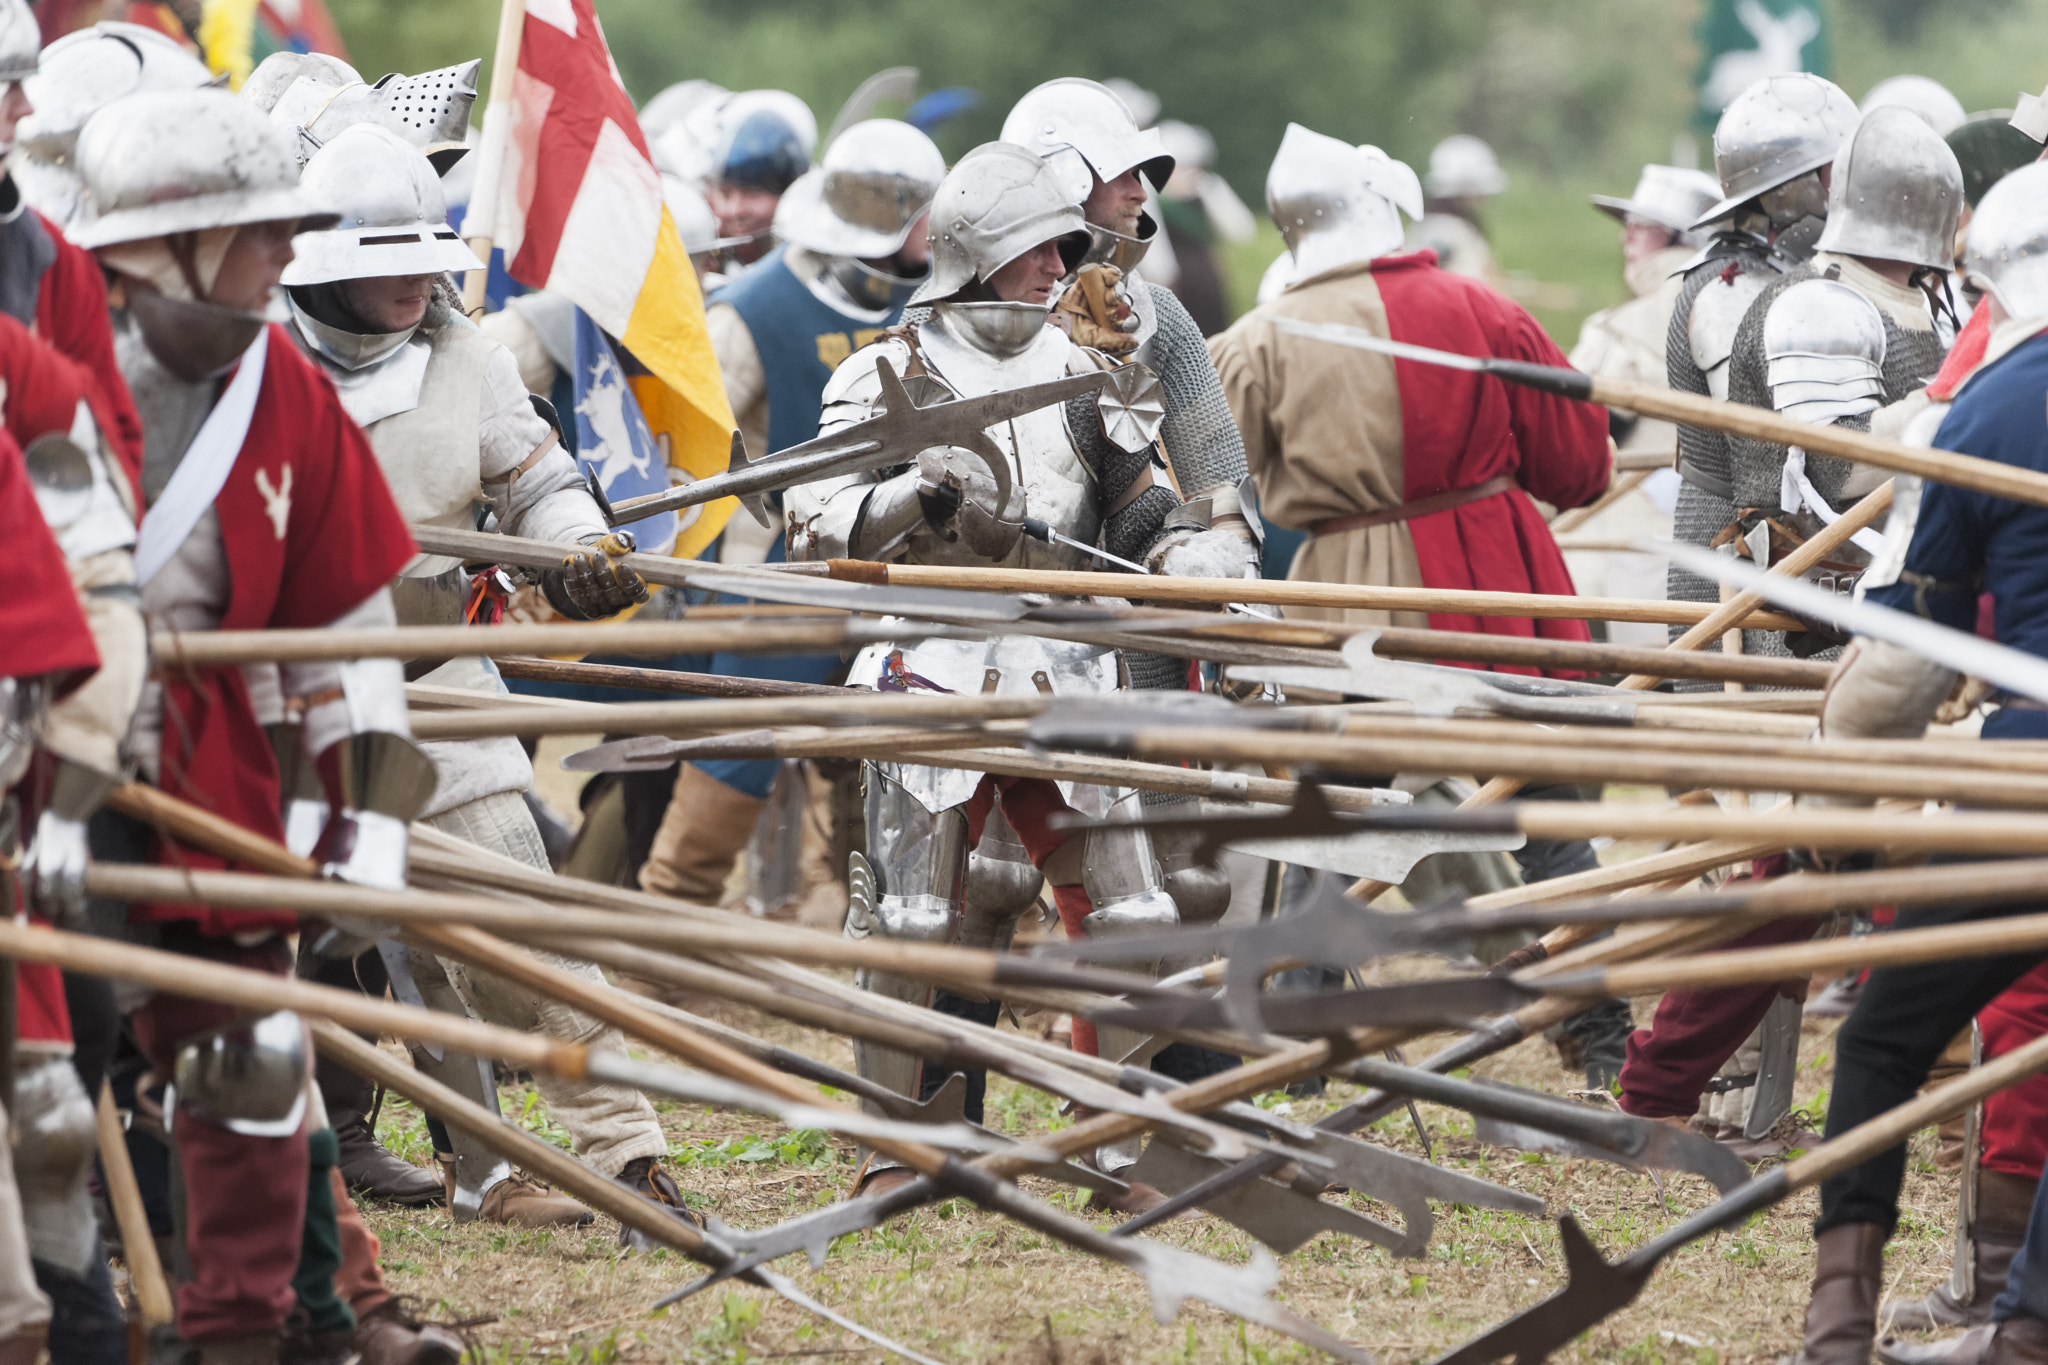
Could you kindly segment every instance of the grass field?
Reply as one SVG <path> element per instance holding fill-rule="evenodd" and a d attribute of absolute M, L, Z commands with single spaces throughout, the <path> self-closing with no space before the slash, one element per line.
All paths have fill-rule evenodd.
<path fill-rule="evenodd" d="M 836 1244 L 820 1273 L 793 1257 L 779 1267 L 827 1304 L 940 1360 L 1106 1365 L 1116 1362 L 1277 1362 L 1317 1358 L 1308 1348 L 1195 1303 L 1174 1324 L 1156 1324 L 1139 1280 L 958 1201 L 918 1212 Z M 393 1284 L 448 1318 L 490 1317 L 474 1331 L 488 1362 L 761 1361 L 883 1354 L 760 1289 L 721 1287 L 654 1316 L 647 1306 L 695 1273 L 679 1256 L 621 1254 L 609 1220 L 575 1233 L 522 1232 L 474 1224 L 451 1229 L 444 1212 L 369 1210 Z M 1561 1257 L 1554 1223 L 1490 1211 L 1439 1208 L 1434 1239 L 1422 1260 L 1396 1260 L 1375 1246 L 1325 1235 L 1281 1261 L 1280 1294 L 1290 1306 L 1394 1365 L 1428 1359 L 1560 1285 Z M 1568 1355 L 1579 1360 L 1648 1365 L 1768 1360 L 1795 1347 L 1812 1260 L 1810 1192 L 1668 1260 L 1637 1304 L 1591 1331 Z M 820 1134 L 781 1134 L 760 1123 L 691 1106 L 660 1105 L 678 1176 L 699 1206 L 733 1225 L 763 1227 L 845 1196 L 854 1173 L 849 1148 Z M 1439 1162 L 1544 1197 L 1553 1216 L 1570 1209 L 1612 1258 L 1711 1200 L 1711 1187 L 1691 1176 L 1654 1179 L 1599 1162 L 1479 1148 L 1461 1113 L 1421 1106 Z M 1905 1212 L 1887 1270 L 1896 1289 L 1921 1292 L 1945 1276 L 1956 1177 L 1933 1167 L 1931 1133 L 1913 1142 Z M 1578 1084 L 1540 1040 L 1476 1067 L 1473 1074 L 1562 1093 Z M 992 1086 L 990 1125 L 1021 1136 L 1065 1125 L 1046 1096 L 998 1080 Z M 1253 1243 L 1231 1226 L 1203 1215 L 1168 1225 L 1163 1240 L 1235 1264 L 1249 1260 Z M 852 1063 L 845 1041 L 697 1001 L 690 1005 L 845 1067 Z M 1814 1027 L 1803 1038 L 1798 1103 L 1818 1110 L 1831 1064 L 1832 1028 Z M 397 1150 L 425 1159 L 424 1125 L 410 1106 L 387 1098 L 380 1131 Z M 527 1088 L 507 1086 L 505 1111 L 542 1136 L 561 1141 Z M 1413 1153 L 1422 1147 L 1403 1113 L 1379 1123 L 1373 1140 Z M 1357 1093 L 1341 1085 L 1319 1101 L 1287 1101 L 1290 1117 L 1309 1121 Z M 1046 1181 L 1025 1182 L 1035 1193 L 1078 1210 L 1082 1196 Z"/>
<path fill-rule="evenodd" d="M 1314 1351 L 1195 1303 L 1174 1324 L 1156 1324 L 1139 1280 L 958 1201 L 915 1213 L 836 1245 L 820 1273 L 794 1258 L 779 1267 L 827 1304 L 940 1360 L 1018 1362 L 1022 1365 L 1117 1365 L 1121 1362 L 1273 1362 L 1314 1359 Z M 844 1357 L 883 1360 L 883 1353 L 759 1289 L 722 1287 L 653 1316 L 647 1307 L 695 1271 L 672 1254 L 622 1255 L 610 1221 L 571 1233 L 531 1233 L 475 1224 L 452 1228 L 445 1212 L 366 1209 L 394 1285 L 445 1318 L 489 1318 L 473 1329 L 488 1362 L 763 1361 Z M 1281 1261 L 1280 1291 L 1289 1305 L 1393 1365 L 1428 1359 L 1560 1285 L 1562 1263 L 1554 1221 L 1443 1207 L 1426 1257 L 1403 1262 L 1368 1244 L 1325 1235 Z M 1812 1264 L 1810 1192 L 1670 1259 L 1635 1305 L 1591 1331 L 1569 1354 L 1579 1360 L 1655 1365 L 1769 1360 L 1794 1348 Z M 677 1175 L 698 1206 L 734 1226 L 763 1227 L 845 1197 L 855 1173 L 848 1145 L 692 1105 L 659 1104 Z M 1654 1179 L 1600 1162 L 1480 1148 L 1464 1114 L 1422 1105 L 1437 1161 L 1543 1197 L 1552 1217 L 1571 1210 L 1612 1258 L 1710 1201 L 1712 1189 L 1692 1176 Z M 1904 1213 L 1887 1268 L 1894 1289 L 1922 1293 L 1946 1275 L 1957 1177 L 1934 1166 L 1931 1132 L 1912 1143 Z M 842 1067 L 853 1066 L 848 1042 L 712 1001 L 675 1002 Z M 1565 1095 L 1582 1084 L 1540 1039 L 1476 1066 L 1471 1073 Z M 992 1077 L 989 1125 L 1022 1137 L 1067 1124 L 1045 1095 Z M 1832 1064 L 1833 1025 L 1813 1022 L 1804 1034 L 1795 1100 L 1818 1127 Z M 1250 1238 L 1204 1215 L 1167 1225 L 1163 1240 L 1236 1264 L 1252 1257 Z M 387 1097 L 379 1126 L 386 1143 L 417 1161 L 428 1158 L 423 1120 L 408 1104 Z M 544 795 L 560 809 L 573 810 L 576 779 L 556 762 L 579 738 L 547 740 L 536 765 Z M 566 1144 L 529 1087 L 506 1086 L 504 1112 L 544 1138 Z M 1351 1086 L 1314 1100 L 1260 1099 L 1308 1122 L 1354 1096 Z M 1423 1147 L 1404 1113 L 1380 1122 L 1373 1139 L 1411 1153 Z M 1083 1196 L 1048 1182 L 1026 1181 L 1034 1192 L 1078 1210 Z M 1397 977 L 1426 969 L 1415 963 L 1384 963 L 1378 970 Z M 1619 861 L 1649 850 L 1618 844 L 1603 855 Z"/>

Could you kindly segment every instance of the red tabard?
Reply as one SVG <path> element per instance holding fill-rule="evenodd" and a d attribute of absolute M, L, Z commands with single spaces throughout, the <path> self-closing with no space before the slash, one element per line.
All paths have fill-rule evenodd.
<path fill-rule="evenodd" d="M 73 1041 L 61 970 L 52 964 L 21 962 L 17 964 L 17 1040 L 23 1042 L 50 1045 L 68 1045 Z M 31 924 L 37 927 L 48 927 L 44 921 L 32 919 Z"/>
<path fill-rule="evenodd" d="M 93 388 L 95 417 L 106 439 L 123 463 L 139 500 L 143 437 L 141 421 L 115 358 L 104 273 L 93 254 L 67 241 L 53 221 L 41 219 L 56 248 L 56 258 L 40 280 L 34 331 L 57 350 L 83 367 Z"/>
<path fill-rule="evenodd" d="M 1610 480 L 1606 410 L 1474 373 L 1397 358 L 1405 501 L 1480 485 L 1500 475 L 1512 475 L 1527 493 L 1559 507 L 1578 507 L 1598 496 Z M 1539 512 L 1521 491 L 1513 490 L 1407 522 L 1426 587 L 1573 595 L 1567 567 Z M 1477 281 L 1436 268 L 1434 252 L 1375 259 L 1372 265 L 1393 340 L 1444 350 L 1563 367 L 1568 361 L 1526 311 Z M 1591 636 L 1584 621 L 1429 614 L 1432 629 L 1585 641 Z"/>
<path fill-rule="evenodd" d="M 416 551 L 364 435 L 343 409 L 330 383 L 281 328 L 271 327 L 266 372 L 247 436 L 214 506 L 218 512 L 232 588 L 221 630 L 318 628 L 356 607 L 391 580 Z M 279 778 L 269 740 L 257 721 L 240 668 L 180 671 L 174 654 L 166 657 L 159 787 L 269 839 L 282 842 Z M 214 936 L 296 926 L 296 917 L 280 912 L 203 908 L 186 905 L 142 905 L 130 910 L 136 920 L 192 919 Z M 165 846 L 159 861 L 176 866 L 220 868 L 224 860 L 183 846 Z"/>
<path fill-rule="evenodd" d="M 0 595 L 0 677 L 28 678 L 46 674 L 62 674 L 64 685 L 75 685 L 98 669 L 99 659 L 65 560 L 40 511 L 28 479 L 20 448 L 12 436 L 0 434 L 0 545 L 8 548 L 8 586 Z"/>

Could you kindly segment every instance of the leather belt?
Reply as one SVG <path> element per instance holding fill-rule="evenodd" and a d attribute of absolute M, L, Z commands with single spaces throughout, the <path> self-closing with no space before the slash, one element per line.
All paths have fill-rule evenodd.
<path fill-rule="evenodd" d="M 1724 501 L 1733 502 L 1733 489 L 1731 481 L 1717 478 L 1704 470 L 1700 466 L 1681 455 L 1677 463 L 1677 472 L 1682 480 Z"/>
<path fill-rule="evenodd" d="M 1313 523 L 1307 528 L 1310 535 L 1317 537 L 1401 522 L 1433 514 L 1499 495 L 1518 487 L 1511 475 L 1500 475 L 1473 487 L 1450 490 L 1376 511 L 1332 518 Z"/>

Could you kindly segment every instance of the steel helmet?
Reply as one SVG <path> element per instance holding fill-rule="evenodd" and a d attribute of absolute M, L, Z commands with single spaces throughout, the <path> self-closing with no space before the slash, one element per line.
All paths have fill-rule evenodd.
<path fill-rule="evenodd" d="M 1861 101 L 1860 112 L 1866 116 L 1879 107 L 1895 106 L 1905 108 L 1919 116 L 1940 136 L 1945 138 L 1968 119 L 1967 111 L 1955 95 L 1939 82 L 1927 77 L 1907 74 L 1888 78 L 1869 90 Z"/>
<path fill-rule="evenodd" d="M 23 90 L 34 110 L 17 125 L 15 177 L 25 199 L 66 228 L 79 218 L 83 186 L 76 169 L 75 154 L 80 129 L 93 114 L 112 101 L 138 92 L 199 89 L 215 82 L 206 65 L 173 40 L 155 29 L 128 23 L 104 22 L 60 37 L 43 50 L 38 71 L 23 80 Z"/>
<path fill-rule="evenodd" d="M 1508 180 L 1489 145 L 1477 137 L 1466 134 L 1456 134 L 1442 140 L 1432 149 L 1424 185 L 1430 198 L 1473 198 L 1499 194 L 1507 188 Z"/>
<path fill-rule="evenodd" d="M 0 85 L 25 81 L 36 73 L 42 41 L 38 20 L 26 0 L 0 0 Z"/>
<path fill-rule="evenodd" d="M 295 1013 L 280 1011 L 251 1020 L 228 1023 L 184 1044 L 176 1055 L 172 1077 L 176 1092 L 175 1106 L 247 1136 L 285 1136 L 297 1131 L 303 1118 L 312 1070 L 312 1055 L 303 1021 Z"/>
<path fill-rule="evenodd" d="M 1838 86 L 1812 73 L 1787 73 L 1763 78 L 1744 91 L 1723 110 L 1714 135 L 1715 162 L 1723 198 L 1695 221 L 1693 227 L 1704 227 L 1770 190 L 1829 163 L 1860 118 L 1853 101 Z"/>
<path fill-rule="evenodd" d="M 1373 147 L 1358 147 L 1290 122 L 1267 177 L 1267 206 L 1294 260 L 1298 279 L 1351 261 L 1384 255 L 1400 246 L 1403 239 L 1400 210 L 1417 219 L 1423 214 L 1422 189 L 1413 169 Z"/>
<path fill-rule="evenodd" d="M 70 234 L 79 245 L 92 248 L 217 227 L 297 219 L 303 232 L 333 225 L 339 216 L 305 194 L 288 139 L 261 110 L 223 89 L 139 93 L 113 102 L 92 115 L 79 135 L 77 157 L 92 216 Z"/>
<path fill-rule="evenodd" d="M 943 302 L 976 279 L 986 281 L 997 270 L 1042 243 L 1056 239 L 1069 269 L 1077 265 L 1090 240 L 1079 204 L 1067 194 L 1048 163 L 1026 149 L 1006 141 L 982 144 L 962 158 L 940 184 L 931 204 L 929 237 L 932 250 L 930 274 L 909 299 L 910 304 Z"/>
<path fill-rule="evenodd" d="M 440 178 L 424 152 L 393 132 L 371 123 L 344 128 L 314 155 L 303 173 L 302 187 L 309 196 L 340 211 L 340 221 L 332 227 L 300 234 L 294 239 L 295 259 L 283 272 L 285 286 L 313 285 L 346 279 L 417 275 L 482 268 L 482 263 L 447 223 L 447 210 Z"/>
<path fill-rule="evenodd" d="M 1042 84 L 1023 95 L 1004 120 L 1000 140 L 1025 148 L 1047 161 L 1064 191 L 1078 204 L 1087 198 L 1098 179 L 1106 183 L 1137 167 L 1155 190 L 1164 187 L 1175 166 L 1157 129 L 1142 129 L 1127 104 L 1106 85 L 1082 78 L 1059 78 Z"/>
<path fill-rule="evenodd" d="M 846 128 L 832 143 L 819 164 L 786 189 L 775 212 L 774 233 L 778 238 L 827 256 L 871 259 L 889 256 L 902 246 L 919 216 L 925 212 L 946 172 L 944 158 L 930 138 L 910 124 L 890 119 L 871 119 Z"/>
<path fill-rule="evenodd" d="M 364 84 L 346 65 L 330 58 L 318 66 L 308 62 L 309 55 L 278 53 L 267 59 L 252 76 L 250 85 L 274 63 L 291 63 L 285 70 L 292 73 L 268 104 L 271 120 L 296 133 L 296 151 L 303 166 L 319 149 L 345 129 L 365 123 L 381 127 L 431 155 L 437 171 L 444 171 L 463 155 L 481 59 L 414 75 L 388 74 L 374 84 Z M 243 97 L 252 97 L 246 84 Z"/>
<path fill-rule="evenodd" d="M 2048 163 L 2034 162 L 2011 172 L 1989 188 L 1972 216 L 1964 263 L 1969 281 L 1993 295 L 2012 318 L 2048 318 Z"/>
<path fill-rule="evenodd" d="M 1946 270 L 1952 267 L 1954 239 L 1963 202 L 1963 179 L 1959 162 L 1944 140 L 1920 116 L 1901 106 L 1887 105 L 1870 111 L 1845 142 L 1834 160 L 1827 223 L 1816 245 L 1817 249 Z"/>

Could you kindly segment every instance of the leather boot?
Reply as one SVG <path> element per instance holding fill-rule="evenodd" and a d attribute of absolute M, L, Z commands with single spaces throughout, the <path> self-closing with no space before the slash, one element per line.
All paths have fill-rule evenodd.
<path fill-rule="evenodd" d="M 1977 1204 L 1974 1221 L 1968 1232 L 1974 1258 L 1973 1291 L 1967 1302 L 1959 1300 L 1945 1282 L 1923 1297 L 1886 1304 L 1879 1314 L 1887 1335 L 1878 1350 L 1880 1359 L 1891 1361 L 1897 1356 L 1892 1334 L 1949 1330 L 1989 1323 L 1993 1301 L 2006 1285 L 2010 1263 L 2024 1238 L 2038 1181 L 1980 1168 L 1977 1174 Z M 1906 1356 L 1920 1358 L 1910 1348 Z"/>
<path fill-rule="evenodd" d="M 701 1229 L 706 1226 L 704 1219 L 686 1205 L 681 1190 L 671 1175 L 662 1168 L 655 1157 L 641 1157 L 629 1162 L 613 1180 L 641 1198 L 656 1204 L 688 1226 Z M 637 1229 L 621 1224 L 618 1244 L 632 1250 L 655 1250 L 665 1245 Z"/>
<path fill-rule="evenodd" d="M 419 1207 L 440 1203 L 444 1197 L 443 1182 L 437 1173 L 414 1165 L 386 1149 L 376 1138 L 364 1114 L 344 1111 L 329 1111 L 340 1152 L 339 1168 L 351 1191 L 365 1194 L 373 1199 L 403 1207 Z"/>
<path fill-rule="evenodd" d="M 297 1307 L 287 1321 L 277 1352 L 278 1365 L 355 1365 L 356 1355 L 353 1330 L 313 1332 L 304 1307 Z"/>
<path fill-rule="evenodd" d="M 1874 1223 L 1849 1223 L 1830 1228 L 1817 1238 L 1815 1278 L 1805 1321 L 1802 1349 L 1785 1365 L 1870 1365 L 1875 1334 L 1877 1305 L 1882 1289 L 1884 1231 Z"/>
<path fill-rule="evenodd" d="M 359 1315 L 353 1348 L 359 1353 L 362 1365 L 458 1365 L 466 1348 L 462 1338 L 445 1325 L 420 1322 L 400 1299 L 394 1297 Z"/>
<path fill-rule="evenodd" d="M 843 928 L 848 906 L 848 893 L 843 878 L 845 858 L 834 856 L 834 842 L 828 834 L 833 827 L 831 804 L 832 786 L 806 764 L 805 777 L 809 787 L 809 805 L 801 842 L 801 886 L 795 901 L 774 917 L 836 934 Z"/>
<path fill-rule="evenodd" d="M 478 1216 L 480 1220 L 531 1229 L 586 1226 L 595 1221 L 595 1213 L 575 1199 L 558 1193 L 545 1184 L 522 1172 L 515 1171 L 484 1192 Z M 452 1207 L 455 1181 L 455 1157 L 450 1154 L 437 1153 L 435 1159 L 443 1174 L 445 1199 Z"/>
<path fill-rule="evenodd" d="M 751 836 L 764 802 L 717 780 L 688 763 L 682 763 L 670 801 L 639 874 L 639 886 L 646 891 L 713 906 L 721 904 L 736 861 Z"/>

